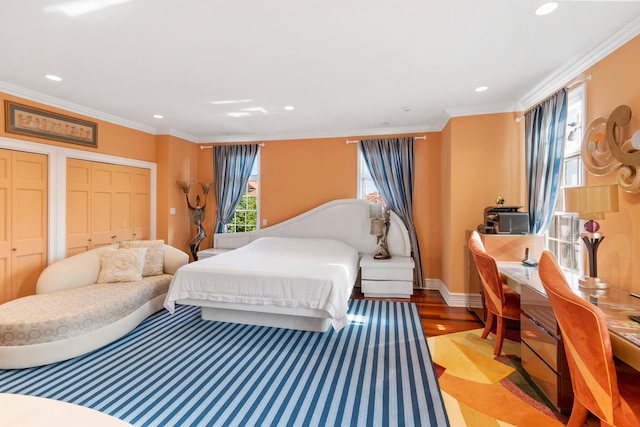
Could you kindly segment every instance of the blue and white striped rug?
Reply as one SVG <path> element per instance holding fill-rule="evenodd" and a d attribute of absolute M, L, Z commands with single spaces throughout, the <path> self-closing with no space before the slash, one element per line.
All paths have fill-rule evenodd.
<path fill-rule="evenodd" d="M 350 307 L 350 324 L 339 332 L 314 333 L 200 320 L 198 307 L 180 306 L 174 316 L 163 310 L 150 317 L 127 336 L 92 353 L 70 360 L 42 367 L 19 370 L 0 370 L 0 392 L 34 395 L 74 403 L 98 410 L 139 426 L 315 426 L 449 426 L 448 421 L 416 306 L 408 303 L 352 300 Z"/>

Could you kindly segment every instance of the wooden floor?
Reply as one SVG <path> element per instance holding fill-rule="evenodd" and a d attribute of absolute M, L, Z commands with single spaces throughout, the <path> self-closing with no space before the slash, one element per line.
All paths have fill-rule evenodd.
<path fill-rule="evenodd" d="M 366 298 L 365 298 L 359 287 L 355 287 L 352 296 L 353 299 L 375 299 L 391 301 L 412 302 L 417 305 L 425 334 L 428 337 L 474 329 L 482 328 L 483 324 L 470 312 L 464 307 L 449 307 L 442 297 L 439 291 L 431 290 L 415 289 L 411 299 Z"/>

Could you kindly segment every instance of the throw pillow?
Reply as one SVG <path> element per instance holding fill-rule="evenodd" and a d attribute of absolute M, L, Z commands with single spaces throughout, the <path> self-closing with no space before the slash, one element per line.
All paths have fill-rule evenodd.
<path fill-rule="evenodd" d="M 131 248 L 129 249 L 112 249 L 105 252 L 101 259 L 101 269 L 98 278 L 97 283 L 103 283 L 126 282 L 142 280 L 142 275 L 145 255 L 147 248 Z"/>
<path fill-rule="evenodd" d="M 147 248 L 142 276 L 145 277 L 159 275 L 163 274 L 164 262 L 164 240 L 133 240 L 131 241 L 123 241 L 118 244 L 120 248 Z"/>

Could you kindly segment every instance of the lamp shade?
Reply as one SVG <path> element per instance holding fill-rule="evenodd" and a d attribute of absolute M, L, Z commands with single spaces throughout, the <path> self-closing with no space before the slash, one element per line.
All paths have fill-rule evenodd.
<path fill-rule="evenodd" d="M 378 218 L 373 218 L 375 219 L 371 219 L 371 224 L 370 233 L 371 235 L 382 236 L 383 234 L 384 221 L 383 220 Z"/>
<path fill-rule="evenodd" d="M 604 214 L 608 212 L 616 212 L 619 210 L 618 199 L 618 185 L 603 185 L 600 186 L 568 187 L 564 189 L 565 203 L 565 212 L 577 212 L 580 219 L 592 220 L 604 219 Z"/>

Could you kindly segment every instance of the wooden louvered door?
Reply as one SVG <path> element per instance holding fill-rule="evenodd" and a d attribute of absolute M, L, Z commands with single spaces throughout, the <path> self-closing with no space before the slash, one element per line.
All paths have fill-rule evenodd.
<path fill-rule="evenodd" d="M 66 208 L 66 256 L 68 257 L 88 250 L 92 248 L 91 229 L 91 198 L 92 184 L 91 177 L 92 165 L 90 161 L 74 159 L 67 159 Z"/>
<path fill-rule="evenodd" d="M 73 159 L 68 159 L 67 168 L 67 256 L 95 248 L 126 240 L 150 238 L 150 171 L 147 169 Z"/>
<path fill-rule="evenodd" d="M 2 216 L 0 223 L 0 302 L 34 294 L 38 277 L 47 264 L 48 224 L 48 157 L 45 155 L 0 149 L 0 209 Z"/>

